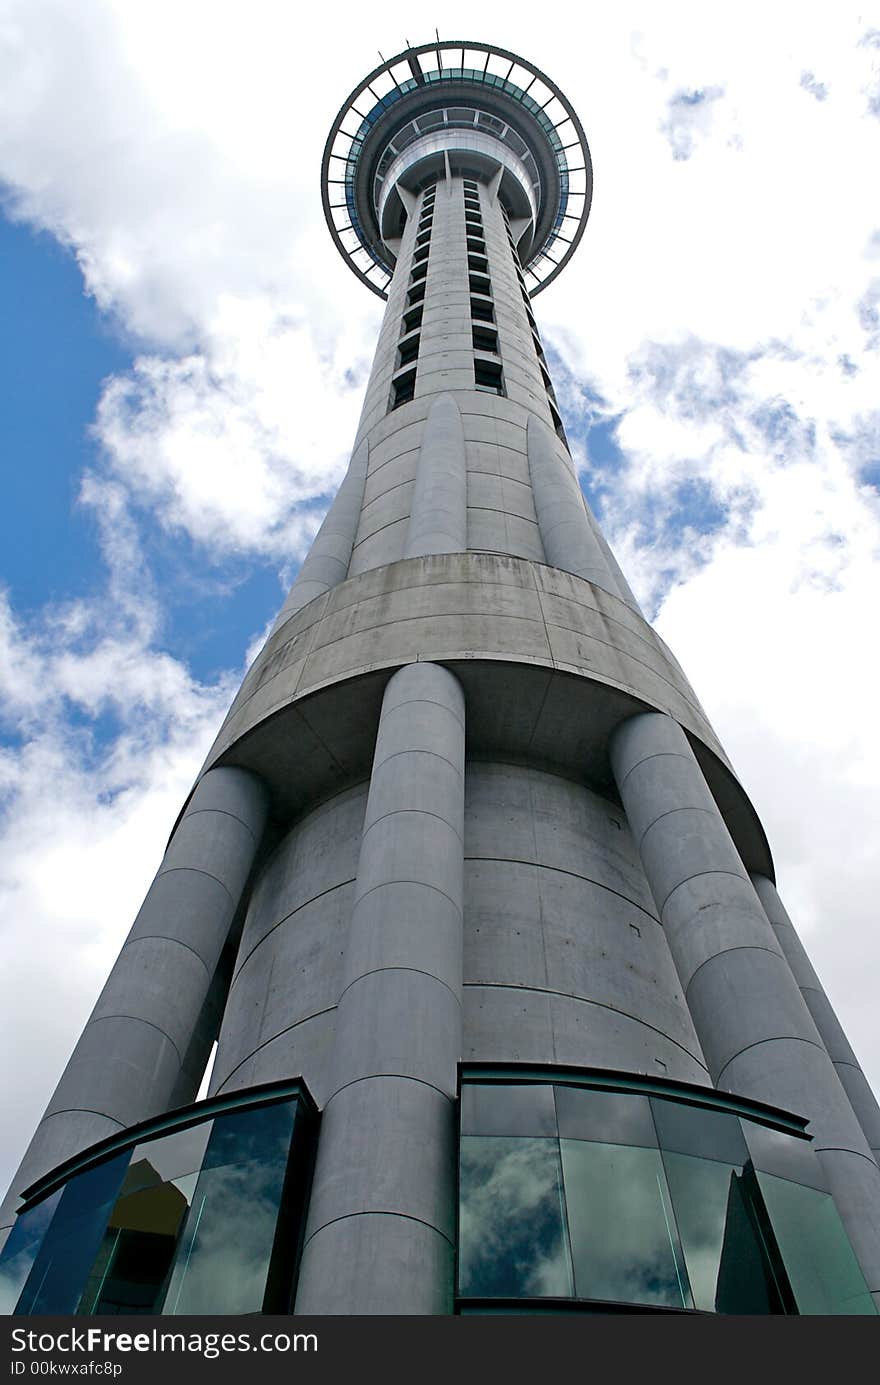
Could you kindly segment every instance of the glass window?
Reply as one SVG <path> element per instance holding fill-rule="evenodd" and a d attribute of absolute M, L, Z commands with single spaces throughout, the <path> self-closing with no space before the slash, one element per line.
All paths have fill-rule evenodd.
<path fill-rule="evenodd" d="M 647 1097 L 632 1094 L 558 1085 L 555 1090 L 560 1137 L 651 1147 L 657 1145 L 657 1137 Z"/>
<path fill-rule="evenodd" d="M 71 1179 L 64 1188 L 56 1210 L 23 1289 L 16 1310 L 20 1314 L 71 1314 L 89 1310 L 82 1307 L 83 1289 L 100 1248 L 108 1218 L 125 1175 L 131 1151 L 126 1151 Z"/>
<path fill-rule="evenodd" d="M 420 339 L 420 333 L 414 333 L 401 342 L 398 353 L 398 368 L 402 367 L 409 364 L 417 359 L 419 353 Z"/>
<path fill-rule="evenodd" d="M 782 1261 L 800 1313 L 826 1315 L 875 1315 L 876 1309 L 830 1194 L 772 1175 L 758 1172 L 756 1177 Z"/>
<path fill-rule="evenodd" d="M 472 330 L 473 349 L 484 352 L 498 354 L 499 349 L 497 332 L 493 329 L 484 327 L 474 326 Z"/>
<path fill-rule="evenodd" d="M 549 1085 L 493 1084 L 468 1083 L 463 1086 L 461 1100 L 461 1134 L 474 1135 L 536 1135 L 555 1136 L 557 1132 L 553 1087 Z"/>
<path fill-rule="evenodd" d="M 475 298 L 471 298 L 471 317 L 478 320 L 488 322 L 494 322 L 494 311 L 492 302 Z"/>
<path fill-rule="evenodd" d="M 215 1120 L 168 1287 L 163 1312 L 167 1314 L 202 1314 L 259 1312 L 263 1305 L 293 1127 L 293 1109 L 288 1102 L 250 1111 L 236 1112 Z"/>
<path fill-rule="evenodd" d="M 460 1293 L 474 1297 L 566 1297 L 572 1294 L 571 1264 L 564 1219 L 558 1144 L 555 1139 L 465 1136 L 461 1141 L 459 1268 Z"/>
<path fill-rule="evenodd" d="M 680 1102 L 651 1098 L 651 1106 L 661 1147 L 665 1150 L 695 1155 L 708 1159 L 716 1159 L 741 1166 L 749 1159 L 748 1151 L 739 1121 L 733 1114 L 690 1105 Z"/>
<path fill-rule="evenodd" d="M 683 1308 L 694 1306 L 659 1151 L 561 1138 L 560 1145 L 574 1272 L 575 1292 L 577 1297 Z"/>
<path fill-rule="evenodd" d="M 495 393 L 499 395 L 504 395 L 503 377 L 500 364 L 475 357 L 474 365 L 475 383 L 475 388 L 481 391 Z"/>
<path fill-rule="evenodd" d="M 415 395 L 416 368 L 412 367 L 397 377 L 392 384 L 392 396 L 390 406 L 392 410 L 413 399 Z"/>
<path fill-rule="evenodd" d="M 7 1315 L 12 1314 L 29 1275 L 42 1241 L 62 1195 L 62 1190 L 58 1189 L 55 1193 L 34 1207 L 18 1216 L 7 1238 L 0 1263 L 0 1314 Z"/>
<path fill-rule="evenodd" d="M 756 1169 L 814 1187 L 821 1191 L 828 1191 L 821 1167 L 813 1152 L 810 1141 L 790 1134 L 748 1121 L 745 1126 L 746 1139 L 752 1163 Z"/>
<path fill-rule="evenodd" d="M 0 1259 L 0 1281 L 6 1311 L 22 1314 L 233 1314 L 289 1310 L 308 1137 L 292 1141 L 299 1103 L 295 1098 L 261 1106 L 248 1105 L 134 1145 L 70 1178 L 64 1187 L 19 1217 Z"/>
<path fill-rule="evenodd" d="M 761 1315 L 786 1312 L 782 1291 L 762 1246 L 741 1169 L 714 1159 L 671 1153 L 662 1156 L 696 1309 L 705 1311 L 735 1314 Z"/>

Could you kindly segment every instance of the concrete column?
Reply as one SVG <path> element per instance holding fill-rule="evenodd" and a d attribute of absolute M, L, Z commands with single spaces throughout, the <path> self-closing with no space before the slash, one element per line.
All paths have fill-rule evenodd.
<path fill-rule="evenodd" d="M 202 777 L 173 835 L 160 868 L 24 1158 L 4 1204 L 2 1224 L 12 1223 L 21 1190 L 70 1156 L 117 1131 L 195 1098 L 213 1035 L 205 1032 L 205 1016 L 218 1008 L 212 982 L 260 840 L 266 817 L 266 793 L 260 781 L 246 770 L 218 767 Z"/>
<path fill-rule="evenodd" d="M 579 576 L 617 597 L 621 596 L 602 547 L 588 519 L 578 483 L 573 471 L 560 454 L 561 447 L 551 429 L 535 415 L 530 415 L 527 427 L 528 460 L 536 511 L 546 557 L 549 564 Z"/>
<path fill-rule="evenodd" d="M 365 439 L 354 451 L 346 474 L 305 559 L 273 628 L 273 633 L 312 600 L 347 578 L 362 506 L 369 453 L 368 443 Z"/>
<path fill-rule="evenodd" d="M 296 1308 L 299 1314 L 444 1314 L 452 1307 L 455 1209 L 455 1099 L 461 1032 L 464 763 L 464 700 L 456 678 L 437 665 L 416 662 L 393 675 L 384 696 L 363 833 L 342 992 L 338 1005 L 331 1095 L 325 1105 Z"/>
<path fill-rule="evenodd" d="M 720 1089 L 766 1101 L 808 1117 L 815 1148 L 869 1287 L 880 1298 L 880 1172 L 803 998 L 681 728 L 669 716 L 646 712 L 623 723 L 612 737 L 611 756 L 615 777 L 714 1083 Z"/>
<path fill-rule="evenodd" d="M 431 405 L 425 423 L 419 454 L 404 556 L 408 558 L 448 552 L 467 551 L 467 471 L 461 414 L 453 395 L 446 394 L 438 397 Z"/>
<path fill-rule="evenodd" d="M 880 1163 L 880 1106 L 863 1072 L 798 935 L 772 881 L 764 875 L 755 873 L 750 877 L 788 963 L 874 1155 L 876 1162 Z"/>

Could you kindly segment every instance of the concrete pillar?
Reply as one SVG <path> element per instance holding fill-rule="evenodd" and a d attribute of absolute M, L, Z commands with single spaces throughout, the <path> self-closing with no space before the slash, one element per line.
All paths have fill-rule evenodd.
<path fill-rule="evenodd" d="M 342 581 L 347 577 L 362 506 L 369 453 L 368 441 L 363 440 L 354 451 L 346 474 L 305 559 L 273 628 L 274 633 L 308 603 Z"/>
<path fill-rule="evenodd" d="M 464 700 L 456 678 L 437 665 L 416 662 L 395 673 L 385 691 L 363 832 L 343 988 L 338 1007 L 331 1095 L 324 1108 L 296 1308 L 299 1314 L 444 1314 L 452 1308 L 455 1210 L 455 1101 L 461 1030 L 464 767 Z"/>
<path fill-rule="evenodd" d="M 467 551 L 467 471 L 461 414 L 453 395 L 443 394 L 432 403 L 426 419 L 419 454 L 404 557 L 409 558 L 449 552 Z"/>
<path fill-rule="evenodd" d="M 788 963 L 874 1155 L 876 1162 L 880 1163 L 880 1106 L 863 1072 L 798 935 L 772 881 L 764 875 L 754 873 L 750 877 Z"/>
<path fill-rule="evenodd" d="M 528 418 L 527 435 L 529 470 L 539 526 L 548 564 L 573 573 L 618 597 L 621 593 L 613 576 L 602 547 L 588 519 L 578 483 L 572 468 L 560 453 L 562 448 L 551 429 L 534 415 Z"/>
<path fill-rule="evenodd" d="M 714 1083 L 721 1090 L 760 1099 L 808 1117 L 814 1146 L 870 1289 L 880 1302 L 880 1172 L 795 980 L 681 728 L 669 717 L 652 711 L 624 721 L 612 737 L 611 756 L 615 777 Z"/>
<path fill-rule="evenodd" d="M 195 1098 L 213 1035 L 205 1033 L 205 1016 L 218 1008 L 212 982 L 262 834 L 266 816 L 266 793 L 260 781 L 246 770 L 218 767 L 202 777 L 175 831 L 158 872 L 19 1169 L 3 1207 L 3 1226 L 12 1222 L 21 1190 L 52 1168 L 97 1141 L 138 1122 Z"/>

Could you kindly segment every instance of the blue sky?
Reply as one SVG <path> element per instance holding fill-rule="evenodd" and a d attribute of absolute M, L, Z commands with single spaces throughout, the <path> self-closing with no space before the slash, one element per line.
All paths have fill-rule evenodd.
<path fill-rule="evenodd" d="M 347 461 L 382 309 L 343 266 L 322 223 L 317 179 L 325 129 L 375 53 L 402 47 L 403 36 L 356 6 L 305 17 L 280 0 L 253 0 L 244 29 L 239 4 L 204 0 L 4 0 L 0 59 L 0 246 L 4 493 L 0 526 L 0 952 L 9 987 L 3 1018 L 21 1053 L 0 1100 L 21 1113 L 18 1128 L 4 1131 L 0 1160 L 9 1170 L 41 1110 L 158 863 L 170 826 Z M 590 225 L 572 264 L 534 304 L 581 478 L 629 579 L 688 674 L 768 829 L 783 894 L 866 1069 L 880 1083 L 876 1011 L 880 749 L 875 738 L 880 455 L 880 223 L 873 180 L 853 174 L 880 162 L 880 37 L 854 3 L 820 13 L 787 3 L 754 11 L 732 3 L 600 6 L 578 16 L 566 36 L 535 30 L 532 8 L 489 0 L 477 35 L 528 53 L 568 94 L 587 129 L 596 173 Z M 289 76 L 303 31 L 333 63 Z M 443 28 L 470 32 L 472 10 L 450 0 Z M 436 16 L 416 4 L 409 36 L 433 32 Z"/>

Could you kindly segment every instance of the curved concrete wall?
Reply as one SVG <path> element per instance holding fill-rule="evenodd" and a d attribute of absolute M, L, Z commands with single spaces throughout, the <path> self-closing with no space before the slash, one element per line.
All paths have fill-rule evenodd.
<path fill-rule="evenodd" d="M 644 874 L 621 809 L 576 783 L 515 764 L 468 764 L 465 833 L 465 1006 L 464 1057 L 478 1061 L 562 1062 L 648 1073 L 701 1084 L 710 1079 Z"/>
<path fill-rule="evenodd" d="M 261 781 L 242 769 L 218 768 L 203 777 L 173 835 L 158 872 L 14 1180 L 4 1206 L 4 1224 L 10 1224 L 21 1191 L 41 1175 L 103 1137 L 195 1098 L 214 1037 L 207 1018 L 216 1014 L 216 996 L 211 994 L 217 968 L 261 838 L 266 818 L 267 796 Z"/>

